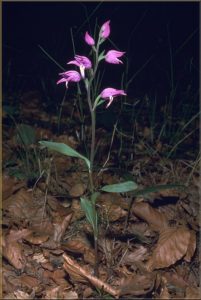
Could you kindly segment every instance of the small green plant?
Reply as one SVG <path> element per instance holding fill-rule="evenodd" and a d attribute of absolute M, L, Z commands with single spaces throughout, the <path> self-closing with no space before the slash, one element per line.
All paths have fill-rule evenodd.
<path fill-rule="evenodd" d="M 91 53 L 93 58 L 93 62 L 86 56 L 75 55 L 74 60 L 68 62 L 68 65 L 74 65 L 78 67 L 80 71 L 70 70 L 59 74 L 61 77 L 56 84 L 65 83 L 67 90 L 69 83 L 73 82 L 77 83 L 82 81 L 84 83 L 84 87 L 87 97 L 88 106 L 91 117 L 91 140 L 90 157 L 88 158 L 81 154 L 64 143 L 57 143 L 49 141 L 39 141 L 40 145 L 54 151 L 56 151 L 62 154 L 78 158 L 84 161 L 88 171 L 89 185 L 89 190 L 84 197 L 81 197 L 81 206 L 85 213 L 88 222 L 92 225 L 94 238 L 95 254 L 95 261 L 94 272 L 98 277 L 98 213 L 96 205 L 97 198 L 101 192 L 121 193 L 134 192 L 134 191 L 138 192 L 136 195 L 154 191 L 151 189 L 143 191 L 138 189 L 138 185 L 131 180 L 111 185 L 107 185 L 102 187 L 94 187 L 94 166 L 95 156 L 96 134 L 96 110 L 98 106 L 103 104 L 106 102 L 106 108 L 108 108 L 118 96 L 126 96 L 126 92 L 122 89 L 117 89 L 110 87 L 105 88 L 100 93 L 100 88 L 97 84 L 97 77 L 99 78 L 98 72 L 99 63 L 104 59 L 106 63 L 117 64 L 121 64 L 123 63 L 119 58 L 123 56 L 125 52 L 110 50 L 105 54 L 105 50 L 101 51 L 100 50 L 101 45 L 106 41 L 110 34 L 110 21 L 107 21 L 101 26 L 96 43 L 94 38 L 86 32 L 85 37 L 85 41 L 91 48 Z M 160 187 L 158 189 L 173 188 L 178 187 L 178 185 L 173 185 Z"/>

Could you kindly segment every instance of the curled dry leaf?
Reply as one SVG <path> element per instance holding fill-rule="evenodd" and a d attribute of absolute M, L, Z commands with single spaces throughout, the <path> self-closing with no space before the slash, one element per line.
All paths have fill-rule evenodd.
<path fill-rule="evenodd" d="M 12 265 L 17 269 L 19 269 L 19 270 L 24 268 L 26 263 L 26 259 L 23 252 L 23 248 L 22 245 L 17 242 L 9 242 L 11 243 L 7 243 L 6 247 L 3 250 L 3 256 L 7 258 L 7 259 L 10 263 Z"/>
<path fill-rule="evenodd" d="M 44 257 L 43 253 L 35 253 L 33 256 L 33 260 L 37 261 L 37 263 L 46 263 L 49 261 Z"/>
<path fill-rule="evenodd" d="M 118 220 L 123 217 L 127 216 L 127 211 L 123 208 L 127 208 L 126 204 L 124 199 L 118 195 L 114 195 L 111 193 L 106 194 L 104 193 L 99 196 L 97 200 L 97 206 L 101 208 L 100 210 L 100 214 L 102 214 L 102 218 L 103 218 L 112 222 L 114 222 Z"/>
<path fill-rule="evenodd" d="M 57 284 L 61 287 L 61 286 L 67 288 L 71 287 L 70 286 L 70 285 L 66 279 L 65 276 L 66 278 L 66 272 L 62 269 L 58 269 L 54 271 L 51 276 L 51 279 Z"/>
<path fill-rule="evenodd" d="M 186 292 L 185 299 L 201 299 L 201 288 L 197 287 L 190 287 L 190 286 L 186 288 Z"/>
<path fill-rule="evenodd" d="M 66 216 L 65 216 L 61 222 L 55 223 L 53 224 L 54 228 L 54 234 L 53 238 L 54 242 L 59 243 L 61 240 L 66 230 L 70 223 L 72 217 L 72 213 L 71 213 Z"/>
<path fill-rule="evenodd" d="M 53 288 L 47 289 L 46 289 L 45 293 L 46 292 L 44 299 L 58 299 L 60 287 L 58 286 Z"/>
<path fill-rule="evenodd" d="M 32 244 L 37 245 L 39 245 L 47 241 L 49 237 L 49 235 L 45 234 L 36 234 L 34 233 L 30 235 L 25 238 L 25 240 Z"/>
<path fill-rule="evenodd" d="M 166 272 L 163 274 L 163 278 L 164 276 L 166 280 L 169 285 L 173 285 L 179 287 L 180 289 L 184 289 L 188 286 L 188 282 L 184 280 L 183 276 L 179 275 L 179 274 L 171 272 Z"/>
<path fill-rule="evenodd" d="M 156 297 L 162 300 L 163 299 L 168 299 L 166 300 L 171 299 L 170 293 L 169 292 L 167 286 L 164 286 L 161 290 L 159 297 Z"/>
<path fill-rule="evenodd" d="M 140 275 L 136 274 L 128 278 L 124 278 L 121 283 L 119 287 L 120 289 L 120 295 L 131 295 L 136 296 L 145 295 L 153 290 L 155 282 L 155 276 L 153 276 L 153 274 Z"/>
<path fill-rule="evenodd" d="M 23 276 L 20 276 L 21 286 L 23 287 L 27 287 L 31 289 L 39 285 L 39 280 L 36 278 L 31 276 L 25 275 L 21 275 Z"/>
<path fill-rule="evenodd" d="M 159 231 L 164 228 L 167 228 L 168 226 L 168 221 L 165 216 L 165 215 L 161 213 L 156 209 L 155 209 L 152 207 L 147 203 L 139 202 L 140 203 L 135 203 L 132 207 L 132 212 L 138 217 L 146 221 L 155 231 Z"/>
<path fill-rule="evenodd" d="M 190 247 L 189 253 L 188 251 L 189 247 L 189 243 L 190 243 L 192 239 L 191 238 L 192 231 L 189 231 L 187 228 L 183 227 L 173 228 L 169 227 L 161 231 L 157 245 L 150 259 L 147 264 L 147 269 L 150 270 L 168 267 L 186 255 L 187 255 L 188 259 L 193 253 L 192 254 L 192 249 L 194 249 L 194 246 Z"/>
<path fill-rule="evenodd" d="M 8 176 L 9 175 L 3 174 L 2 179 L 2 200 L 6 200 L 8 198 L 19 189 L 25 186 L 25 182 L 18 182 L 16 178 Z"/>
<path fill-rule="evenodd" d="M 187 249 L 186 254 L 184 258 L 185 261 L 190 262 L 192 257 L 193 257 L 196 247 L 196 236 L 195 232 L 191 230 L 190 233 L 190 239 L 189 244 Z"/>
<path fill-rule="evenodd" d="M 83 195 L 86 189 L 86 186 L 82 183 L 78 183 L 72 186 L 72 187 L 69 191 L 70 196 L 73 197 L 79 197 Z"/>
<path fill-rule="evenodd" d="M 67 242 L 62 243 L 62 248 L 63 250 L 67 250 L 73 253 L 79 253 L 83 255 L 84 255 L 84 260 L 89 263 L 94 264 L 95 258 L 94 252 L 92 248 L 91 250 L 91 246 L 88 240 L 87 240 L 85 236 L 80 235 L 76 237 L 75 237 L 71 240 L 65 241 Z"/>
<path fill-rule="evenodd" d="M 11 230 L 8 236 L 6 236 L 4 240 L 3 255 L 10 263 L 12 265 L 17 269 L 23 269 L 26 263 L 26 259 L 24 253 L 23 254 L 23 249 L 22 245 L 17 241 L 19 240 L 26 237 L 27 236 L 31 233 L 31 231 L 27 229 L 23 229 L 17 231 Z"/>
<path fill-rule="evenodd" d="M 133 263 L 145 260 L 147 258 L 148 254 L 147 252 L 148 252 L 147 248 L 143 247 L 145 246 L 140 245 L 137 249 L 135 249 L 131 252 L 127 252 L 123 258 L 123 261 L 122 259 L 121 264 L 133 264 Z"/>
<path fill-rule="evenodd" d="M 18 218 L 20 220 L 29 220 L 29 222 L 33 221 L 37 223 L 37 222 L 41 221 L 43 210 L 43 206 L 41 203 L 41 198 L 39 203 L 38 201 L 37 203 L 36 199 L 33 199 L 33 197 L 32 192 L 29 192 L 23 189 L 22 189 L 7 199 L 4 203 L 3 209 L 8 211 L 12 218 L 14 218 L 17 223 Z"/>
<path fill-rule="evenodd" d="M 33 299 L 32 295 L 30 295 L 27 293 L 23 291 L 19 290 L 18 290 L 14 292 L 14 294 L 17 300 L 18 299 L 25 299 L 25 300 L 29 299 Z"/>
<path fill-rule="evenodd" d="M 92 269 L 87 270 L 86 267 L 82 267 L 78 264 L 66 254 L 63 254 L 64 260 L 65 260 L 64 265 L 65 270 L 66 270 L 70 277 L 71 277 L 74 279 L 79 279 L 76 281 L 85 283 L 89 282 L 97 288 L 102 290 L 109 294 L 110 294 L 115 297 L 118 297 L 119 295 L 119 290 L 117 290 L 112 287 L 108 284 L 103 281 L 92 275 Z"/>

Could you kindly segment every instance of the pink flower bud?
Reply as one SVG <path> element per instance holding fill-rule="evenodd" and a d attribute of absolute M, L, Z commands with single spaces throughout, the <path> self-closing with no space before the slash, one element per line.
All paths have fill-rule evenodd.
<path fill-rule="evenodd" d="M 100 37 L 104 38 L 105 39 L 109 37 L 110 33 L 110 27 L 109 23 L 110 25 L 110 20 L 106 22 L 102 25 L 102 26 L 100 30 Z"/>
<path fill-rule="evenodd" d="M 88 45 L 92 46 L 95 45 L 95 42 L 93 38 L 87 33 L 89 32 L 86 32 L 85 35 L 85 41 Z"/>

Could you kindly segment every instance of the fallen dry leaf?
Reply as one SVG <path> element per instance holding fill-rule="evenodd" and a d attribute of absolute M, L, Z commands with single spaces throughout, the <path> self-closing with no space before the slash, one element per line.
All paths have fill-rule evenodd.
<path fill-rule="evenodd" d="M 21 275 L 19 279 L 20 279 L 22 287 L 27 287 L 31 289 L 39 285 L 39 280 L 36 278 L 28 275 L 22 274 L 24 275 Z"/>
<path fill-rule="evenodd" d="M 115 297 L 118 297 L 119 295 L 119 290 L 117 290 L 112 287 L 108 284 L 104 282 L 96 277 L 92 275 L 92 268 L 91 270 L 87 270 L 86 267 L 82 267 L 73 260 L 68 256 L 65 254 L 63 254 L 64 260 L 65 260 L 64 265 L 65 270 L 67 271 L 71 278 L 71 275 L 73 279 L 77 278 L 79 283 L 80 282 L 87 283 L 88 281 L 92 284 L 97 288 L 102 290 L 110 294 Z"/>
<path fill-rule="evenodd" d="M 76 183 L 76 184 L 72 186 L 72 187 L 69 191 L 70 196 L 73 197 L 79 197 L 83 195 L 86 189 L 86 186 L 82 183 Z"/>
<path fill-rule="evenodd" d="M 121 264 L 133 264 L 133 263 L 145 260 L 148 256 L 149 255 L 148 252 L 147 248 L 141 245 L 140 246 L 136 248 L 138 249 L 131 250 L 133 251 L 126 252 L 126 253 L 123 257 L 122 262 L 121 260 Z"/>
<path fill-rule="evenodd" d="M 127 278 L 122 279 L 121 283 L 119 287 L 120 291 L 120 295 L 125 295 L 138 296 L 145 295 L 152 291 L 155 283 L 155 276 L 152 275 L 154 274 L 150 274 L 142 275 L 134 274 L 134 275 Z"/>
<path fill-rule="evenodd" d="M 18 182 L 16 178 L 9 176 L 3 173 L 2 180 L 2 200 L 6 200 L 8 198 L 13 194 L 19 189 L 25 186 L 25 182 L 23 181 Z"/>
<path fill-rule="evenodd" d="M 53 225 L 54 226 L 53 241 L 56 243 L 60 243 L 61 240 L 66 230 L 69 225 L 73 214 L 71 213 L 70 213 L 58 222 L 54 222 Z"/>
<path fill-rule="evenodd" d="M 201 299 L 201 288 L 197 287 L 188 287 L 187 286 L 186 291 L 185 299 Z"/>
<path fill-rule="evenodd" d="M 12 265 L 17 269 L 22 269 L 25 267 L 26 261 L 26 257 L 25 257 L 22 244 L 18 243 L 18 240 L 20 240 L 24 238 L 31 233 L 31 231 L 27 229 L 23 229 L 21 230 L 11 230 L 9 234 L 4 238 L 3 255 L 10 263 Z"/>
<path fill-rule="evenodd" d="M 190 239 L 189 244 L 187 249 L 186 254 L 184 257 L 184 260 L 188 262 L 190 262 L 195 252 L 196 246 L 196 236 L 195 232 L 191 230 L 190 233 L 191 233 L 190 235 Z"/>
<path fill-rule="evenodd" d="M 30 243 L 35 245 L 39 245 L 47 241 L 49 237 L 49 235 L 45 234 L 41 234 L 33 233 L 31 234 L 25 238 L 24 239 Z"/>
<path fill-rule="evenodd" d="M 30 295 L 27 293 L 23 291 L 19 290 L 18 290 L 14 292 L 14 294 L 17 300 L 18 299 L 26 299 L 24 300 L 29 299 L 34 299 L 32 295 Z"/>
<path fill-rule="evenodd" d="M 161 290 L 159 297 L 156 298 L 158 299 L 162 299 L 160 300 L 164 299 L 168 299 L 166 300 L 171 299 L 171 297 L 167 287 L 165 285 Z"/>
<path fill-rule="evenodd" d="M 141 202 L 137 203 L 133 203 L 135 204 L 132 206 L 132 211 L 135 215 L 141 219 L 145 220 L 151 227 L 152 229 L 156 231 L 160 231 L 164 228 L 167 228 L 168 226 L 168 220 L 167 220 L 165 215 L 160 212 L 156 209 L 152 207 L 147 203 Z"/>
<path fill-rule="evenodd" d="M 98 196 L 97 201 L 97 205 L 100 209 L 100 214 L 103 219 L 108 220 L 112 222 L 114 222 L 122 218 L 127 216 L 127 211 L 123 208 L 127 208 L 127 204 L 123 198 L 118 195 L 110 193 L 105 193 Z"/>
<path fill-rule="evenodd" d="M 184 227 L 180 227 L 176 228 L 168 227 L 170 228 L 163 229 L 163 231 L 161 231 L 157 245 L 150 259 L 147 264 L 147 269 L 150 270 L 168 267 L 173 264 L 186 255 L 187 252 L 189 247 L 189 243 L 191 242 L 191 231 Z M 190 251 L 191 253 L 192 255 L 192 251 Z"/>

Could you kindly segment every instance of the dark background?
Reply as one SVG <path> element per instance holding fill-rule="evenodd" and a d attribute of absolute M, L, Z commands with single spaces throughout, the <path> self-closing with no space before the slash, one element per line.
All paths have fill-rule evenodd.
<path fill-rule="evenodd" d="M 81 55 L 88 55 L 90 48 L 84 41 L 84 35 L 87 30 L 93 32 L 96 21 L 100 27 L 106 20 L 111 20 L 111 33 L 110 38 L 115 46 L 108 41 L 104 45 L 106 50 L 117 48 L 122 51 L 126 51 L 126 57 L 129 62 L 128 79 L 137 73 L 127 92 L 134 96 L 156 91 L 165 95 L 169 88 L 170 66 L 170 48 L 172 52 L 175 80 L 180 81 L 184 80 L 184 85 L 193 80 L 193 84 L 198 87 L 199 59 L 199 2 L 193 2 L 74 2 L 4 2 L 2 6 L 3 28 L 3 88 L 8 89 L 12 84 L 12 89 L 40 89 L 42 86 L 41 82 L 56 82 L 61 69 L 44 54 L 37 45 L 41 45 L 60 65 L 67 69 L 66 62 L 73 58 L 73 50 L 70 31 L 71 27 L 74 36 L 76 52 Z M 117 89 L 120 85 L 122 73 L 125 69 L 125 64 L 118 66 L 106 64 L 103 84 L 105 86 L 114 84 Z M 183 77 L 185 68 L 191 68 L 190 75 Z M 56 89 L 61 90 L 59 85 Z"/>

